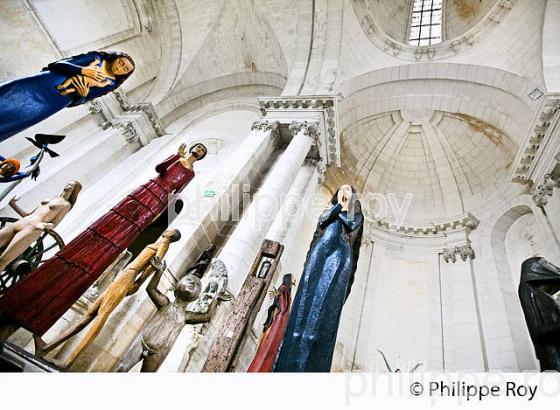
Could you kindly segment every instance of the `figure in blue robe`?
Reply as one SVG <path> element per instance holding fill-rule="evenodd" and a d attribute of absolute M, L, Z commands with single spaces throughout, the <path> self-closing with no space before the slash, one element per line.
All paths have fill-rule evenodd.
<path fill-rule="evenodd" d="M 87 53 L 57 61 L 50 64 L 39 73 L 9 81 L 0 84 L 0 142 L 40 122 L 66 107 L 71 107 L 83 104 L 117 89 L 128 77 L 134 69 L 134 63 L 131 57 L 124 53 L 96 51 Z M 114 77 L 96 78 L 97 83 L 103 81 L 103 86 L 92 86 L 86 96 L 80 96 L 78 92 L 67 89 L 58 88 L 72 77 L 88 80 L 82 69 L 101 67 L 105 60 L 107 69 L 113 72 Z M 122 59 L 128 60 L 130 63 L 124 63 L 125 69 L 115 66 L 123 64 Z M 96 66 L 91 63 L 97 62 Z"/>
<path fill-rule="evenodd" d="M 321 215 L 314 238 L 311 244 L 294 301 L 287 326 L 274 368 L 274 372 L 330 372 L 335 344 L 342 308 L 350 292 L 357 264 L 363 228 L 363 217 L 360 203 L 353 188 L 349 185 L 342 185 L 332 199 L 330 208 Z"/>

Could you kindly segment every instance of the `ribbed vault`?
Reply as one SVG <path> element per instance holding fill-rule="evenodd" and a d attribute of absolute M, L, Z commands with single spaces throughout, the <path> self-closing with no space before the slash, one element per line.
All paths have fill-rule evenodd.
<path fill-rule="evenodd" d="M 516 146 L 503 132 L 493 126 L 466 114 L 427 110 L 398 110 L 369 117 L 348 128 L 343 134 L 341 144 L 342 168 L 330 170 L 326 183 L 332 188 L 348 180 L 363 194 L 371 193 L 394 194 L 400 205 L 408 193 L 413 195 L 404 223 L 425 225 L 432 222 L 454 217 L 467 211 L 474 212 L 482 206 L 487 206 L 485 200 L 493 196 L 496 182 L 505 180 L 508 169 L 515 155 Z M 386 220 L 394 220 L 392 215 L 387 215 Z"/>

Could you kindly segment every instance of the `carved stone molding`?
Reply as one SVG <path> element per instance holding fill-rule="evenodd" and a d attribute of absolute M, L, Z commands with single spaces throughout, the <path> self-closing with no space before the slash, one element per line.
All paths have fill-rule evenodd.
<path fill-rule="evenodd" d="M 535 185 L 542 181 L 545 175 L 551 171 L 554 161 L 560 147 L 560 138 L 557 137 L 560 132 L 560 98 L 554 96 L 542 95 L 538 99 L 542 99 L 541 105 L 535 116 L 529 132 L 520 148 L 513 164 L 510 176 L 510 181 L 531 186 Z"/>
<path fill-rule="evenodd" d="M 465 213 L 454 219 L 436 222 L 426 226 L 402 225 L 398 225 L 394 223 L 383 220 L 377 220 L 373 223 L 378 227 L 386 231 L 412 236 L 422 237 L 429 236 L 442 235 L 452 231 L 464 230 L 468 232 L 475 230 L 479 223 L 479 220 L 469 213 Z"/>
<path fill-rule="evenodd" d="M 305 127 L 307 133 L 315 140 L 308 156 L 317 160 L 317 167 L 320 184 L 324 181 L 327 166 L 340 166 L 340 146 L 338 132 L 337 101 L 336 96 L 314 95 L 300 96 L 267 97 L 259 98 L 259 103 L 264 119 L 279 121 L 285 139 L 288 140 L 301 129 L 296 127 Z M 293 121 L 300 125 L 292 125 Z"/>
<path fill-rule="evenodd" d="M 542 208 L 548 203 L 548 198 L 552 196 L 554 188 L 560 188 L 560 177 L 547 174 L 544 179 L 544 180 L 539 186 L 532 190 L 532 198 L 535 203 L 538 207 Z"/>
<path fill-rule="evenodd" d="M 151 125 L 154 129 L 157 136 L 159 137 L 165 134 L 165 131 L 161 122 L 155 111 L 154 106 L 150 103 L 142 103 L 130 104 L 127 99 L 126 96 L 122 90 L 117 90 L 115 93 L 115 97 L 120 104 L 122 108 L 125 113 L 144 113 Z"/>
<path fill-rule="evenodd" d="M 127 99 L 125 93 L 119 89 L 114 92 L 90 102 L 89 107 L 90 111 L 101 118 L 100 125 L 102 129 L 114 128 L 122 131 L 127 142 L 145 145 L 155 138 L 163 136 L 165 131 L 161 122 L 156 113 L 152 104 L 144 103 L 130 104 Z"/>
<path fill-rule="evenodd" d="M 121 131 L 126 141 L 130 143 L 140 142 L 140 138 L 139 133 L 135 125 L 132 121 L 119 121 L 117 122 L 112 122 L 111 126 Z"/>
<path fill-rule="evenodd" d="M 450 262 L 455 263 L 458 255 L 462 261 L 467 261 L 467 259 L 475 259 L 475 254 L 470 244 L 467 244 L 462 246 L 457 246 L 453 248 L 447 248 L 443 249 L 442 253 L 442 257 L 446 263 Z"/>

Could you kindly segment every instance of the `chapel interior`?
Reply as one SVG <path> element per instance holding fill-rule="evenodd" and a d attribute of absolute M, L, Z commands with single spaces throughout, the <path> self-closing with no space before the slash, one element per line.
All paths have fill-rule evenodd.
<path fill-rule="evenodd" d="M 319 217 L 341 186 L 349 183 L 360 197 L 364 223 L 351 290 L 341 312 L 330 372 L 441 371 L 512 372 L 541 370 L 519 294 L 523 262 L 536 256 L 560 267 L 560 0 L 95 0 L 0 0 L 0 83 L 36 74 L 55 61 L 95 50 L 120 51 L 134 58 L 135 70 L 119 88 L 87 103 L 65 108 L 1 142 L 0 155 L 18 158 L 23 168 L 38 149 L 27 140 L 37 134 L 66 135 L 62 141 L 48 146 L 59 155 L 42 159 L 37 179 L 26 178 L 0 201 L 0 218 L 20 218 L 8 203 L 14 195 L 23 209 L 33 210 L 46 198 L 58 195 L 71 180 L 82 185 L 76 203 L 54 230 L 67 245 L 135 189 L 156 176 L 155 167 L 185 144 L 187 149 L 202 143 L 208 153 L 192 165 L 195 175 L 170 207 L 149 226 L 41 337 L 50 343 L 82 318 L 122 269 L 171 228 L 180 231 L 180 238 L 168 245 L 159 290 L 172 304 L 179 277 L 213 244 L 211 262 L 200 275 L 203 289 L 212 268 L 227 276 L 227 286 L 215 303 L 213 316 L 183 327 L 157 372 L 247 371 L 259 347 L 271 298 L 286 274 L 293 274 L 292 300 L 297 291 Z M 149 277 L 136 292 L 122 299 L 89 345 L 65 365 L 85 331 L 38 359 L 33 332 L 22 327 L 9 335 L 3 355 L 20 358 L 21 365 L 4 363 L 4 371 L 113 372 L 157 311 L 146 289 Z M 235 314 L 246 314 L 238 341 L 224 368 L 209 365 L 216 344 L 228 338 L 227 323 Z M 272 273 L 248 313 L 239 313 L 248 273 L 256 271 Z M 58 243 L 42 256 L 42 264 L 60 250 Z M 269 254 L 269 240 L 279 244 L 280 254 Z M 550 297 L 560 305 L 560 291 Z M 280 205 L 267 208 L 269 199 Z M 54 238 L 45 236 L 44 247 Z M 138 363 L 130 371 L 141 371 Z"/>

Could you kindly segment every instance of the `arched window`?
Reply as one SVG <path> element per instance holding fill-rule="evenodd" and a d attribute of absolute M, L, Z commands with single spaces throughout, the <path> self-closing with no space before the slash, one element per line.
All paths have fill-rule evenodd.
<path fill-rule="evenodd" d="M 414 0 L 411 17 L 411 21 L 409 35 L 409 44 L 413 46 L 427 46 L 439 43 L 442 41 L 442 0 Z"/>

